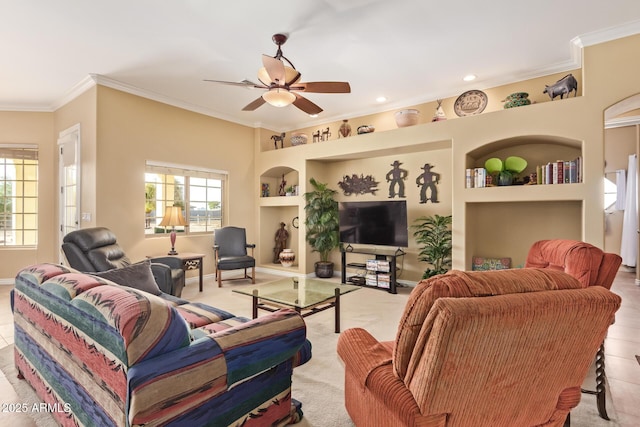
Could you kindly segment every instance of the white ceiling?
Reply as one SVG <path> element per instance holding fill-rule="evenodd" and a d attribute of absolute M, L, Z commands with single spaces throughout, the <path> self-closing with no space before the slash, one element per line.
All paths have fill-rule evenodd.
<path fill-rule="evenodd" d="M 277 130 L 288 130 L 455 96 L 469 89 L 480 89 L 580 67 L 580 47 L 640 32 L 640 0 L 540 0 L 534 1 L 490 0 L 481 2 L 474 0 L 444 1 L 422 0 L 236 0 L 225 2 L 206 0 L 121 0 L 99 1 L 73 0 L 0 0 L 0 110 L 53 111 L 95 82 L 227 120 Z M 325 110 L 318 118 L 311 118 L 293 106 L 278 108 L 266 104 L 251 113 L 240 110 L 261 94 L 261 90 L 207 83 L 202 80 L 255 81 L 262 54 L 276 55 L 272 35 L 281 32 L 290 36 L 282 51 L 302 74 L 302 81 L 349 81 L 351 94 L 304 94 Z M 462 82 L 462 77 L 471 72 L 479 77 L 473 83 Z M 387 103 L 376 103 L 377 96 L 387 96 Z"/>

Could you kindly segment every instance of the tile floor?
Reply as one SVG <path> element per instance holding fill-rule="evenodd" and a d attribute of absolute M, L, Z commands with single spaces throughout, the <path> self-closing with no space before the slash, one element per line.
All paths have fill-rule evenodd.
<path fill-rule="evenodd" d="M 616 316 L 616 322 L 610 328 L 605 344 L 605 358 L 607 378 L 619 425 L 624 427 L 640 426 L 640 365 L 635 356 L 640 354 L 640 286 L 635 284 L 635 274 L 627 272 L 619 272 L 611 290 L 622 297 L 622 305 Z M 13 321 L 9 303 L 10 286 L 0 286 L 0 348 L 13 343 Z M 0 425 L 7 425 L 11 422 L 12 427 L 32 427 L 36 425 L 26 414 L 4 413 L 0 411 Z M 11 385 L 0 371 L 0 404 L 19 403 L 19 398 Z M 185 290 L 185 299 L 197 295 L 197 283 L 190 283 Z M 214 277 L 205 277 L 205 285 L 215 286 Z M 244 303 L 242 307 L 249 308 Z"/>

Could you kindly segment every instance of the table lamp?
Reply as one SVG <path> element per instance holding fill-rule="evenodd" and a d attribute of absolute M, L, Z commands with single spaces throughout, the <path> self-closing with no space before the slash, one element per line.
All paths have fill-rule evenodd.
<path fill-rule="evenodd" d="M 185 226 L 186 222 L 182 214 L 181 206 L 167 206 L 165 211 L 165 215 L 159 225 L 164 227 L 171 226 L 172 230 L 170 235 L 171 247 L 171 251 L 168 252 L 168 255 L 175 255 L 179 254 L 175 250 L 176 233 L 175 228 L 177 226 Z"/>

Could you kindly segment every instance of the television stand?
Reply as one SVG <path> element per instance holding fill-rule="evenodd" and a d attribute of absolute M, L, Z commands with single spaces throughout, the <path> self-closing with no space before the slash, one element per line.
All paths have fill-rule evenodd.
<path fill-rule="evenodd" d="M 350 245 L 340 247 L 341 255 L 341 283 L 346 284 L 348 280 L 350 283 L 362 286 L 373 287 L 380 289 L 385 289 L 390 293 L 397 294 L 397 258 L 405 255 L 405 252 L 399 249 L 360 248 L 356 248 Z M 367 264 L 354 262 L 347 264 L 347 254 L 355 254 L 374 255 L 376 261 L 388 261 L 389 265 L 389 269 L 375 270 L 367 270 L 376 275 L 385 274 L 389 274 L 389 284 L 388 288 L 379 286 L 368 285 L 362 276 L 353 276 L 347 279 L 347 267 L 358 269 L 367 269 Z"/>

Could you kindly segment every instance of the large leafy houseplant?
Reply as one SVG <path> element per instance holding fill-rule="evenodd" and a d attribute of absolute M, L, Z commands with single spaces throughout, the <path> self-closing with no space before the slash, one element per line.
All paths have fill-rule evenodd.
<path fill-rule="evenodd" d="M 328 188 L 328 184 L 318 182 L 313 177 L 309 181 L 314 190 L 303 194 L 306 202 L 305 208 L 306 218 L 305 222 L 306 228 L 306 239 L 312 248 L 312 251 L 320 253 L 320 262 L 316 263 L 315 273 L 319 277 L 331 277 L 333 274 L 333 263 L 329 261 L 329 255 L 331 251 L 339 246 L 339 227 L 338 204 L 335 198 L 338 191 Z"/>
<path fill-rule="evenodd" d="M 445 273 L 451 268 L 452 258 L 452 233 L 451 229 L 452 219 L 452 215 L 444 216 L 436 215 L 430 216 L 423 216 L 416 219 L 411 227 L 415 230 L 413 234 L 420 248 L 418 259 L 428 263 L 434 268 L 427 268 L 423 274 L 423 278 L 428 278 L 436 275 Z"/>

